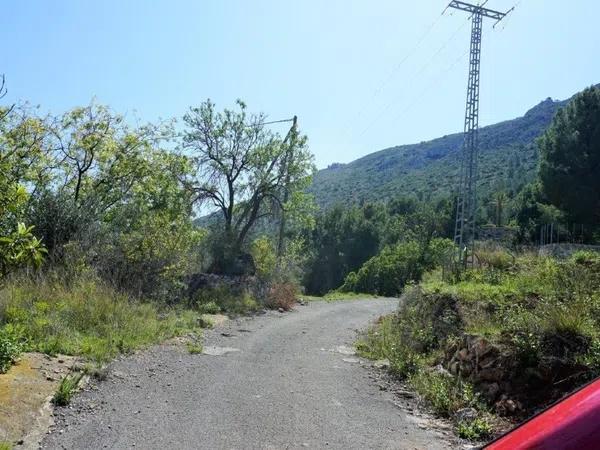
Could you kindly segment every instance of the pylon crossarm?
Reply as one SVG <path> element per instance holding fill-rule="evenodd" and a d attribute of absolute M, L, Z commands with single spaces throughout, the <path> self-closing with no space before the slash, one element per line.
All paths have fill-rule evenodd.
<path fill-rule="evenodd" d="M 489 18 L 499 21 L 505 17 L 507 13 L 504 13 L 479 6 L 471 4 L 456 0 L 451 1 L 448 7 L 468 12 L 472 14 L 476 13 Z"/>

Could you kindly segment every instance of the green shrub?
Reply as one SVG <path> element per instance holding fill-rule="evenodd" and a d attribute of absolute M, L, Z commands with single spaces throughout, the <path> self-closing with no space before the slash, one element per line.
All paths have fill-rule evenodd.
<path fill-rule="evenodd" d="M 0 373 L 5 373 L 20 354 L 23 349 L 22 339 L 21 336 L 16 333 L 14 328 L 10 325 L 6 325 L 0 329 Z"/>
<path fill-rule="evenodd" d="M 493 430 L 491 424 L 484 418 L 479 418 L 479 417 L 469 421 L 462 421 L 458 423 L 457 428 L 457 432 L 460 437 L 464 439 L 473 440 L 480 440 L 488 438 L 492 433 Z"/>
<path fill-rule="evenodd" d="M 250 253 L 252 255 L 256 269 L 256 275 L 263 279 L 270 279 L 273 275 L 275 271 L 277 263 L 277 258 L 274 246 L 270 239 L 263 236 L 253 241 L 251 246 Z"/>
<path fill-rule="evenodd" d="M 84 373 L 77 373 L 79 374 L 65 376 L 61 381 L 54 395 L 53 400 L 53 404 L 60 406 L 67 406 L 70 402 L 77 389 L 79 383 L 83 377 Z"/>
<path fill-rule="evenodd" d="M 210 302 L 199 304 L 197 307 L 198 311 L 202 314 L 219 314 L 221 311 L 221 309 L 217 303 L 213 301 L 208 301 Z"/>
<path fill-rule="evenodd" d="M 385 248 L 376 256 L 367 261 L 356 273 L 353 272 L 349 274 L 340 290 L 352 292 L 368 292 L 380 295 L 395 296 L 402 292 L 405 285 L 411 281 L 419 280 L 425 268 L 423 264 L 421 250 L 417 242 L 408 242 Z"/>
<path fill-rule="evenodd" d="M 203 347 L 201 343 L 196 341 L 194 342 L 190 342 L 186 344 L 187 349 L 190 354 L 201 354 L 203 351 Z"/>
<path fill-rule="evenodd" d="M 17 229 L 7 236 L 0 237 L 0 276 L 5 276 L 10 272 L 17 269 L 30 267 L 37 268 L 41 265 L 47 252 L 46 248 L 42 244 L 32 233 L 33 227 L 27 227 L 22 223 L 18 223 Z"/>
<path fill-rule="evenodd" d="M 600 252 L 591 251 L 587 250 L 581 250 L 573 253 L 570 259 L 577 264 L 590 265 L 596 264 L 600 264 Z"/>

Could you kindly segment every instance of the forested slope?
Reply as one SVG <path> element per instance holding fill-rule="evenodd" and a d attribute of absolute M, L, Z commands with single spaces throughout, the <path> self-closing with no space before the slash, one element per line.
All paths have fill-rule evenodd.
<path fill-rule="evenodd" d="M 326 208 L 338 203 L 369 201 L 387 199 L 400 194 L 413 194 L 422 199 L 427 199 L 449 194 L 455 185 L 459 169 L 459 158 L 462 141 L 462 133 L 457 133 L 426 142 L 389 148 L 371 154 L 347 164 L 334 164 L 316 174 L 311 189 L 319 206 Z M 496 188 L 511 191 L 517 190 L 534 175 L 537 162 L 537 155 L 533 143 L 549 125 L 553 116 L 568 101 L 555 101 L 549 98 L 529 110 L 523 117 L 485 127 L 480 130 L 480 183 L 482 196 Z"/>

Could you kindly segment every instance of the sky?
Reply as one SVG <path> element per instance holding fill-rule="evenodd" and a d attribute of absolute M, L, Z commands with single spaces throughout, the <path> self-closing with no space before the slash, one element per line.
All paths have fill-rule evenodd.
<path fill-rule="evenodd" d="M 449 0 L 301 0 L 296 2 L 271 0 L 5 0 L 0 38 L 3 45 L 0 72 L 5 74 L 8 91 L 5 102 L 27 101 L 57 115 L 74 106 L 87 104 L 94 98 L 117 112 L 146 121 L 183 117 L 187 109 L 209 98 L 220 108 L 233 107 L 236 99 L 244 99 L 250 111 L 266 113 L 273 121 L 298 115 L 300 128 L 307 135 L 319 169 L 335 162 L 348 162 L 383 148 L 427 140 L 462 130 L 466 91 L 470 29 L 467 13 L 458 12 L 441 14 Z M 600 2 L 594 0 L 491 0 L 485 6 L 503 12 L 516 5 L 516 9 L 494 29 L 488 19 L 483 31 L 480 122 L 481 126 L 517 117 L 547 97 L 563 99 L 588 86 L 600 82 L 600 42 L 597 19 L 600 15 Z M 286 134 L 286 125 L 273 125 L 273 131 Z"/>

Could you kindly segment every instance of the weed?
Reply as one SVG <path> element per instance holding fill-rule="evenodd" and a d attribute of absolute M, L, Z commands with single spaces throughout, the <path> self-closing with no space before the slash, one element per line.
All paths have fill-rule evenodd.
<path fill-rule="evenodd" d="M 480 440 L 488 438 L 491 434 L 493 430 L 491 424 L 484 418 L 479 418 L 479 417 L 469 421 L 462 421 L 457 424 L 457 432 L 460 437 L 464 439 L 473 440 Z"/>
<path fill-rule="evenodd" d="M 79 383 L 83 377 L 83 372 L 73 375 L 68 375 L 64 377 L 61 381 L 57 390 L 54 395 L 53 399 L 53 403 L 59 406 L 67 406 L 70 402 L 72 398 L 75 393 Z"/>
<path fill-rule="evenodd" d="M 6 325 L 0 329 L 0 373 L 5 373 L 18 357 L 23 349 L 23 346 L 19 337 L 12 326 Z"/>
<path fill-rule="evenodd" d="M 217 314 L 221 312 L 221 308 L 214 301 L 210 301 L 210 302 L 198 305 L 198 311 L 202 314 Z"/>
<path fill-rule="evenodd" d="M 0 442 L 0 450 L 11 450 L 13 449 L 13 445 L 11 443 L 7 442 Z"/>
<path fill-rule="evenodd" d="M 410 384 L 432 408 L 437 414 L 443 417 L 451 417 L 458 410 L 469 407 L 480 406 L 478 398 L 471 384 L 456 378 L 447 375 L 426 370 L 421 370 L 413 374 L 409 379 Z"/>
<path fill-rule="evenodd" d="M 197 342 L 188 342 L 187 345 L 187 349 L 190 354 L 201 354 L 203 351 L 203 347 L 201 343 Z"/>

